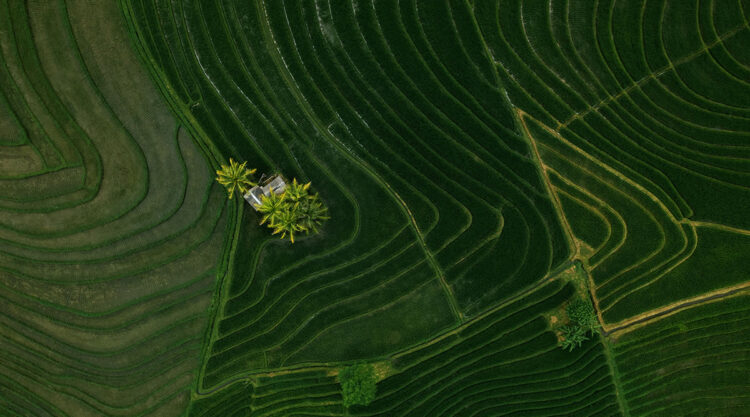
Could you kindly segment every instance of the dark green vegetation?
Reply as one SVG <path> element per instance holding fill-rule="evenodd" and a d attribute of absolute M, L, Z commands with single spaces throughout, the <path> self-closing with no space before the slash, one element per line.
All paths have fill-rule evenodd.
<path fill-rule="evenodd" d="M 749 280 L 747 275 L 714 273 L 692 276 L 691 283 L 671 272 L 695 253 L 715 250 L 712 242 L 699 239 L 706 227 L 731 227 L 747 236 L 750 223 L 750 96 L 750 29 L 747 18 L 750 5 L 746 0 L 686 1 L 580 1 L 475 1 L 475 15 L 513 104 L 522 110 L 531 135 L 538 144 L 541 158 L 576 239 L 592 248 L 587 264 L 594 280 L 596 297 L 605 322 L 618 322 L 678 300 Z M 722 248 L 726 259 L 747 247 L 739 244 Z"/>
<path fill-rule="evenodd" d="M 656 415 L 663 416 L 686 415 L 727 416 L 747 416 L 750 405 L 750 293 L 745 295 L 705 304 L 663 319 L 656 323 L 633 331 L 618 339 L 613 349 L 622 384 L 623 393 L 631 408 L 631 415 Z"/>
<path fill-rule="evenodd" d="M 586 294 L 586 298 L 576 297 L 569 302 L 565 308 L 565 313 L 568 322 L 557 329 L 562 339 L 560 342 L 561 347 L 570 351 L 581 346 L 584 341 L 589 340 L 589 336 L 598 336 L 600 325 L 593 305 Z M 581 267 L 578 265 L 573 268 L 577 269 Z M 587 288 L 584 282 L 584 287 Z"/>
<path fill-rule="evenodd" d="M 568 247 L 537 167 L 497 79 L 467 5 L 460 3 L 418 9 L 415 4 L 358 4 L 335 4 L 264 2 L 171 3 L 158 1 L 127 4 L 127 12 L 148 61 L 177 110 L 186 109 L 221 151 L 267 172 L 277 171 L 315 184 L 333 219 L 319 234 L 298 241 L 291 249 L 252 232 L 254 213 L 245 209 L 234 272 L 215 330 L 202 384 L 206 390 L 245 372 L 303 363 L 346 361 L 387 355 L 454 326 L 536 282 L 567 259 Z M 355 321 L 384 342 L 367 346 L 352 338 L 326 338 Z M 423 312 L 415 327 L 392 313 L 397 309 Z M 468 23 L 454 32 L 442 31 L 451 15 Z M 310 351 L 321 352 L 316 358 L 303 354 Z M 382 323 L 397 318 L 401 323 Z"/>
<path fill-rule="evenodd" d="M 748 415 L 750 203 L 750 1 L 746 0 L 399 0 L 132 0 L 89 2 L 0 0 L 0 353 L 0 414 L 12 416 L 455 416 L 617 416 Z M 258 225 L 264 218 L 212 180 L 214 171 L 231 158 L 314 185 L 332 219 L 289 246 Z M 376 363 L 377 391 L 371 404 L 347 406 L 336 370 L 357 362 Z M 572 350 L 561 348 L 560 326 L 570 326 Z"/>
<path fill-rule="evenodd" d="M 589 299 L 575 298 L 566 308 L 566 312 L 568 317 L 571 322 L 580 326 L 588 331 L 595 331 L 599 326 L 598 320 L 593 305 Z"/>
<path fill-rule="evenodd" d="M 567 325 L 562 326 L 559 330 L 562 336 L 561 347 L 566 350 L 570 351 L 581 346 L 584 341 L 589 340 L 587 334 L 588 330 L 582 326 L 576 323 L 572 323 Z"/>
<path fill-rule="evenodd" d="M 343 407 L 349 407 L 353 405 L 361 405 L 365 406 L 371 403 L 375 398 L 377 389 L 376 384 L 377 381 L 375 371 L 371 364 L 359 363 L 340 369 L 338 375 L 339 382 L 342 388 Z"/>

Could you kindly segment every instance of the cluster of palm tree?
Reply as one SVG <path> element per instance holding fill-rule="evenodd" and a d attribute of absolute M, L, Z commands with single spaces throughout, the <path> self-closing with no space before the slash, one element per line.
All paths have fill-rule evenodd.
<path fill-rule="evenodd" d="M 581 346 L 584 341 L 589 340 L 587 334 L 595 335 L 600 327 L 593 304 L 588 298 L 576 298 L 567 305 L 566 312 L 569 320 L 569 324 L 558 328 L 563 338 L 560 345 L 564 349 L 571 351 L 576 348 Z"/>
<path fill-rule="evenodd" d="M 288 237 L 293 244 L 295 233 L 304 232 L 308 234 L 318 232 L 321 224 L 328 219 L 327 209 L 320 200 L 318 193 L 310 194 L 310 183 L 300 184 L 295 178 L 292 183 L 287 184 L 284 192 L 280 194 L 272 193 L 262 198 L 261 204 L 256 207 L 262 215 L 260 224 L 266 224 L 273 229 L 273 234 L 280 234 L 282 239 Z M 217 176 L 216 180 L 227 188 L 229 197 L 231 200 L 237 190 L 241 195 L 257 184 L 249 178 L 256 170 L 246 168 L 247 162 L 239 163 L 230 158 L 229 165 L 222 165 L 220 170 L 216 170 Z"/>
<path fill-rule="evenodd" d="M 217 176 L 216 180 L 227 188 L 229 198 L 231 200 L 236 189 L 242 196 L 249 188 L 258 185 L 249 178 L 257 169 L 246 169 L 247 161 L 240 164 L 230 158 L 230 166 L 222 165 L 220 170 L 216 171 Z"/>
<path fill-rule="evenodd" d="M 573 324 L 569 325 L 561 326 L 559 329 L 563 338 L 559 345 L 563 348 L 571 351 L 576 348 L 581 346 L 584 341 L 589 340 L 587 336 L 587 330 L 583 327 Z"/>
<path fill-rule="evenodd" d="M 282 239 L 288 237 L 293 244 L 295 233 L 303 232 L 307 234 L 318 232 L 321 224 L 328 219 L 327 209 L 321 202 L 317 193 L 311 194 L 309 190 L 311 183 L 301 184 L 295 179 L 287 185 L 285 190 L 282 194 L 271 193 L 267 196 L 262 197 L 261 204 L 255 207 L 263 215 L 259 224 L 266 224 L 273 229 L 273 234 L 280 234 Z"/>

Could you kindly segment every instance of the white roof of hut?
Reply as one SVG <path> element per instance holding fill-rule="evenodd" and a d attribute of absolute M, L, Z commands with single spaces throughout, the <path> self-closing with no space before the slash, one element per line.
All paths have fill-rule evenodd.
<path fill-rule="evenodd" d="M 277 175 L 267 179 L 260 184 L 247 191 L 243 197 L 257 212 L 257 206 L 261 204 L 263 196 L 269 196 L 272 192 L 276 194 L 280 194 L 284 192 L 286 187 L 286 183 L 281 175 Z"/>

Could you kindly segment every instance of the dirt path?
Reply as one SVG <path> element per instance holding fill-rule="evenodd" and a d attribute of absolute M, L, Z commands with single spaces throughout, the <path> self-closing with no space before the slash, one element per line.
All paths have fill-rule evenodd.
<path fill-rule="evenodd" d="M 708 222 L 698 221 L 694 221 L 686 219 L 681 221 L 681 223 L 688 224 L 692 226 L 697 227 L 711 228 L 721 230 L 726 232 L 739 234 L 743 235 L 750 236 L 750 230 L 738 228 L 721 224 Z"/>
<path fill-rule="evenodd" d="M 573 252 L 570 257 L 571 260 L 579 256 L 581 249 L 580 245 L 573 233 L 572 228 L 568 222 L 563 212 L 561 202 L 550 181 L 546 168 L 542 160 L 535 140 L 531 134 L 526 123 L 526 117 L 534 119 L 522 110 L 516 107 L 515 112 L 517 120 L 523 131 L 523 135 L 527 140 L 535 157 L 534 161 L 537 165 L 541 176 L 551 200 L 565 233 L 569 246 Z M 546 129 L 553 135 L 559 136 L 559 133 L 551 129 Z M 544 128 L 548 127 L 540 123 Z"/>
<path fill-rule="evenodd" d="M 606 336 L 614 335 L 619 336 L 633 330 L 657 320 L 673 315 L 689 308 L 741 294 L 750 288 L 750 281 L 730 287 L 727 287 L 667 305 L 658 309 L 651 310 L 617 323 L 607 325 L 602 323 L 603 334 Z"/>

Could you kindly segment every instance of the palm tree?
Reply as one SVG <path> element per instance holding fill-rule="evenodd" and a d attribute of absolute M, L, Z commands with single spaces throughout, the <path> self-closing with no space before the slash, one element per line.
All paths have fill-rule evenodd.
<path fill-rule="evenodd" d="M 256 206 L 257 210 L 264 215 L 260 222 L 261 225 L 268 221 L 272 228 L 280 214 L 288 210 L 289 203 L 286 201 L 285 194 L 277 194 L 272 192 L 267 196 L 264 195 L 261 199 L 261 204 Z"/>
<path fill-rule="evenodd" d="M 276 234 L 281 233 L 281 238 L 284 239 L 288 234 L 291 242 L 294 243 L 294 233 L 297 232 L 306 230 L 304 226 L 300 224 L 299 219 L 298 204 L 290 205 L 281 210 L 270 225 L 274 230 L 272 234 Z"/>
<path fill-rule="evenodd" d="M 308 190 L 311 184 L 310 182 L 303 184 L 299 184 L 295 177 L 292 182 L 286 186 L 284 193 L 287 200 L 293 204 L 304 201 L 309 195 Z"/>
<path fill-rule="evenodd" d="M 295 179 L 286 186 L 284 193 L 278 194 L 274 191 L 261 197 L 260 204 L 254 206 L 262 216 L 260 224 L 266 224 L 273 229 L 273 234 L 281 234 L 282 239 L 289 237 L 290 241 L 294 244 L 294 237 L 297 232 L 317 233 L 320 225 L 329 218 L 327 209 L 320 200 L 318 194 L 309 194 L 310 183 L 301 184 Z"/>
<path fill-rule="evenodd" d="M 591 331 L 593 335 L 600 327 L 594 307 L 591 301 L 587 298 L 577 298 L 569 303 L 566 308 L 566 312 L 571 322 L 576 323 L 582 327 L 587 331 Z"/>
<path fill-rule="evenodd" d="M 250 170 L 246 168 L 247 161 L 240 164 L 230 158 L 230 165 L 221 165 L 222 170 L 217 170 L 217 181 L 226 187 L 229 195 L 229 199 L 232 199 L 235 189 L 244 194 L 248 188 L 257 184 L 248 177 L 256 171 L 256 169 Z"/>
<path fill-rule="evenodd" d="M 587 330 L 579 325 L 575 325 L 562 326 L 560 330 L 564 339 L 562 341 L 560 346 L 564 349 L 568 349 L 568 351 L 572 351 L 575 347 L 580 347 L 584 340 L 585 342 L 589 338 L 586 336 Z"/>
<path fill-rule="evenodd" d="M 318 228 L 322 223 L 322 222 L 330 218 L 327 214 L 328 210 L 321 202 L 317 193 L 313 195 L 310 195 L 303 201 L 299 205 L 299 224 L 304 227 L 307 234 L 311 233 L 318 233 Z"/>

